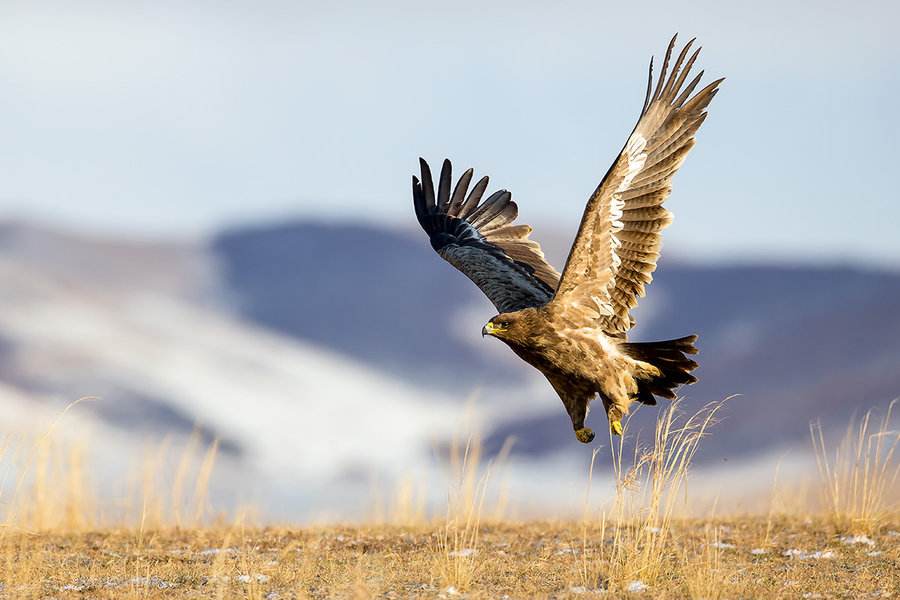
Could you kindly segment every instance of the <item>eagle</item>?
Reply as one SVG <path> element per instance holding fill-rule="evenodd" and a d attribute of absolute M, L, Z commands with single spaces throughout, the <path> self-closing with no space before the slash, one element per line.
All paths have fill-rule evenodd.
<path fill-rule="evenodd" d="M 695 93 L 704 72 L 688 79 L 701 49 L 691 52 L 694 39 L 686 44 L 672 63 L 677 34 L 669 43 L 656 85 L 651 57 L 646 94 L 638 120 L 619 154 L 588 201 L 562 274 L 548 263 L 539 244 L 530 238 L 532 227 L 515 223 L 519 211 L 508 190 L 495 191 L 482 201 L 490 179 L 485 175 L 470 188 L 474 169 L 465 170 L 453 187 L 451 162 L 444 160 L 436 189 L 428 163 L 420 158 L 421 180 L 413 175 L 413 199 L 417 219 L 435 251 L 478 286 L 499 312 L 482 328 L 482 335 L 497 338 L 546 377 L 568 411 L 578 442 L 591 443 L 594 431 L 584 425 L 590 402 L 598 395 L 602 401 L 612 434 L 623 435 L 622 420 L 634 402 L 656 406 L 656 397 L 674 399 L 676 387 L 697 381 L 691 373 L 699 365 L 687 356 L 696 354 L 696 335 L 655 342 L 628 342 L 628 332 L 636 323 L 630 313 L 651 282 L 661 248 L 661 232 L 672 222 L 672 214 L 662 205 L 671 192 L 671 181 L 695 142 L 695 135 L 707 116 L 707 109 L 724 78 L 716 79 Z"/>

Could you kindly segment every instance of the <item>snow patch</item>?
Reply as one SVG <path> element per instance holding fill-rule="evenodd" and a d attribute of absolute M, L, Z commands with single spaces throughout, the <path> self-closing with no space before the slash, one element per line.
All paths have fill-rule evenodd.
<path fill-rule="evenodd" d="M 835 553 L 829 550 L 821 551 L 808 552 L 798 549 L 789 549 L 784 552 L 783 556 L 794 559 L 807 560 L 811 559 L 815 560 L 824 559 L 831 559 L 835 557 Z"/>
<path fill-rule="evenodd" d="M 219 554 L 224 554 L 233 555 L 238 553 L 238 549 L 233 547 L 226 548 L 208 548 L 200 551 L 199 554 L 202 556 L 215 556 Z"/>
<path fill-rule="evenodd" d="M 569 591 L 574 594 L 584 594 L 588 592 L 587 588 L 584 586 L 574 586 L 570 587 Z"/>
<path fill-rule="evenodd" d="M 866 535 L 856 535 L 852 536 L 844 536 L 840 538 L 841 542 L 846 545 L 852 545 L 863 544 L 867 545 L 871 547 L 875 546 L 875 542 Z"/>
<path fill-rule="evenodd" d="M 648 586 L 641 581 L 637 580 L 629 583 L 626 587 L 626 591 L 630 593 L 640 593 L 644 592 L 648 590 Z"/>

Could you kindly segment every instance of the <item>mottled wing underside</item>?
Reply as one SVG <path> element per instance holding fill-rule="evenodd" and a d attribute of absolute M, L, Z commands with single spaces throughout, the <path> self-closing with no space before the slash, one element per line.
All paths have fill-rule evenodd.
<path fill-rule="evenodd" d="M 706 117 L 706 110 L 722 79 L 714 81 L 692 96 L 703 75 L 702 71 L 685 85 L 690 71 L 699 53 L 699 48 L 688 57 L 693 40 L 688 43 L 679 54 L 667 79 L 667 73 L 675 42 L 674 36 L 669 45 L 659 78 L 654 89 L 651 63 L 646 96 L 639 120 L 619 155 L 589 200 L 562 276 L 554 302 L 570 324 L 599 327 L 610 336 L 623 337 L 635 322 L 630 314 L 652 279 L 661 245 L 661 231 L 670 224 L 673 215 L 662 206 L 671 191 L 671 180 L 695 142 L 694 136 Z"/>
<path fill-rule="evenodd" d="M 489 177 L 483 177 L 468 191 L 473 175 L 473 169 L 465 171 L 451 193 L 452 169 L 448 159 L 443 163 L 436 196 L 429 165 L 420 158 L 422 181 L 413 176 L 414 206 L 419 223 L 429 236 L 432 246 L 437 253 L 473 281 L 501 313 L 544 304 L 551 299 L 559 280 L 559 274 L 545 259 L 540 246 L 528 237 L 533 229 L 527 225 L 514 223 L 518 210 L 508 191 L 500 190 L 481 201 L 489 181 Z"/>

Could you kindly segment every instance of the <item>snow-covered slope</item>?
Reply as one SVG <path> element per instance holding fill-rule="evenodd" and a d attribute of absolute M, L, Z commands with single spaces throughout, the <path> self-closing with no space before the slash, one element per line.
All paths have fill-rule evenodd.
<path fill-rule="evenodd" d="M 304 510 L 318 510 L 334 499 L 306 491 L 326 489 L 329 483 L 354 473 L 363 485 L 369 473 L 391 474 L 424 460 L 435 443 L 449 438 L 458 407 L 432 391 L 425 392 L 347 358 L 255 326 L 203 300 L 188 286 L 159 285 L 160 280 L 174 281 L 181 265 L 176 262 L 157 264 L 169 271 L 167 278 L 150 272 L 145 259 L 159 250 L 148 244 L 143 255 L 131 246 L 131 260 L 142 269 L 114 276 L 110 285 L 102 285 L 105 275 L 97 272 L 115 248 L 91 262 L 76 259 L 85 246 L 72 242 L 65 253 L 74 270 L 61 270 L 54 260 L 48 265 L 10 251 L 0 256 L 0 373 L 5 384 L 0 395 L 6 427 L 28 425 L 21 408 L 29 402 L 49 415 L 81 396 L 98 397 L 73 408 L 59 427 L 69 436 L 89 426 L 98 442 L 115 446 L 107 451 L 138 453 L 138 447 L 128 442 L 176 433 L 185 436 L 196 428 L 208 439 L 220 438 L 229 470 L 253 481 L 253 488 L 265 489 L 266 503 L 275 505 L 287 498 L 298 499 Z M 337 320 L 333 323 L 335 335 L 353 335 Z M 43 426 L 47 419 L 33 419 L 34 426 Z M 286 514 L 302 512 L 285 506 Z"/>
<path fill-rule="evenodd" d="M 55 434 L 88 441 L 92 475 L 117 484 L 164 437 L 176 445 L 196 434 L 207 444 L 218 439 L 221 452 L 213 484 L 214 500 L 257 505 L 265 514 L 296 518 L 323 514 L 352 517 L 372 508 L 373 485 L 384 491 L 412 472 L 421 483 L 437 483 L 444 451 L 465 415 L 485 434 L 488 456 L 515 437 L 508 489 L 536 504 L 561 497 L 555 491 L 581 485 L 594 448 L 575 443 L 567 416 L 546 381 L 495 340 L 479 337 L 480 326 L 494 310 L 471 284 L 431 252 L 425 240 L 381 227 L 298 223 L 230 231 L 208 243 L 144 243 L 70 235 L 19 224 L 0 225 L 0 426 L 5 432 L 40 431 L 56 420 Z M 700 454 L 704 468 L 750 462 L 745 471 L 759 473 L 758 461 L 789 450 L 800 466 L 808 449 L 808 421 L 820 420 L 826 428 L 844 428 L 850 414 L 884 404 L 900 390 L 900 319 L 900 275 L 842 267 L 708 266 L 671 263 L 658 270 L 651 293 L 641 304 L 636 339 L 664 339 L 692 332 L 700 333 L 700 383 L 683 390 L 687 411 L 736 393 Z M 632 422 L 632 432 L 650 427 L 658 411 L 647 407 Z M 84 395 L 97 398 L 77 405 L 58 420 L 63 407 Z M 594 428 L 604 427 L 603 413 L 593 412 L 588 420 Z M 597 475 L 608 470 L 608 454 L 597 457 Z M 445 495 L 444 483 L 431 489 L 432 499 Z M 563 252 L 546 245 L 559 265 Z"/>

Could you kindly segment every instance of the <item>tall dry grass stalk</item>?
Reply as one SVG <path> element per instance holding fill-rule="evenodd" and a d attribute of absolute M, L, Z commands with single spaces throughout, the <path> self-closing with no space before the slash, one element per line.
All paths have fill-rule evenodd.
<path fill-rule="evenodd" d="M 704 526 L 703 542 L 697 552 L 682 546 L 680 550 L 680 562 L 678 574 L 683 583 L 684 591 L 688 597 L 706 600 L 716 600 L 720 598 L 737 597 L 744 597 L 736 593 L 729 581 L 734 572 L 725 568 L 722 553 L 720 529 L 712 523 L 706 522 Z"/>
<path fill-rule="evenodd" d="M 170 527 L 198 527 L 214 518 L 208 491 L 218 451 L 216 441 L 204 448 L 198 435 L 192 435 L 187 444 L 180 448 L 165 440 L 119 482 L 100 482 L 90 475 L 86 466 L 89 447 L 84 441 L 69 442 L 60 440 L 53 435 L 41 435 L 33 440 L 8 440 L 0 459 L 3 470 L 15 476 L 0 483 L 0 534 L 28 532 L 74 533 L 103 528 L 135 528 L 140 539 L 144 531 Z"/>
<path fill-rule="evenodd" d="M 388 522 L 399 525 L 414 526 L 421 525 L 427 522 L 428 515 L 427 504 L 427 488 L 422 482 L 418 481 L 412 475 L 407 475 L 400 480 L 393 494 L 388 518 Z"/>
<path fill-rule="evenodd" d="M 484 506 L 491 474 L 491 465 L 481 469 L 481 439 L 470 435 L 463 449 L 454 438 L 450 451 L 450 463 L 451 483 L 448 494 L 445 520 L 437 535 L 437 569 L 443 586 L 464 592 L 472 586 L 479 564 L 478 541 Z"/>
<path fill-rule="evenodd" d="M 416 527 L 429 523 L 428 497 L 428 485 L 425 477 L 416 475 L 412 473 L 406 473 L 397 480 L 385 486 L 378 478 L 373 477 L 370 483 L 370 496 L 369 505 L 365 510 L 365 521 L 372 525 L 392 525 L 404 527 Z"/>
<path fill-rule="evenodd" d="M 673 569 L 672 554 L 671 526 L 680 504 L 686 501 L 684 491 L 691 463 L 703 439 L 724 402 L 711 403 L 689 417 L 683 416 L 676 401 L 661 412 L 657 420 L 652 444 L 646 448 L 636 441 L 633 453 L 625 452 L 625 435 L 611 445 L 615 491 L 611 507 L 601 511 L 599 531 L 601 543 L 590 549 L 586 536 L 583 545 L 585 554 L 593 550 L 593 559 L 584 558 L 581 570 L 585 578 L 582 584 L 589 588 L 600 586 L 612 592 L 621 593 L 636 581 L 650 586 Z"/>
<path fill-rule="evenodd" d="M 91 496 L 91 487 L 86 479 L 83 467 L 84 448 L 79 445 L 73 445 L 64 451 L 46 437 L 41 437 L 33 442 L 25 451 L 19 448 L 5 452 L 3 458 L 4 468 L 15 474 L 13 481 L 0 494 L 4 501 L 2 505 L 2 517 L 3 531 L 24 532 L 34 532 L 52 530 L 81 531 L 96 524 L 96 514 Z"/>
<path fill-rule="evenodd" d="M 0 563 L 0 580 L 6 590 L 15 590 L 13 597 L 46 597 L 41 591 L 45 582 L 57 576 L 61 564 L 47 559 L 48 539 L 80 539 L 77 534 L 101 530 L 114 537 L 129 539 L 127 545 L 135 550 L 135 555 L 125 557 L 115 572 L 104 573 L 102 579 L 109 581 L 149 580 L 157 565 L 140 554 L 148 539 L 163 529 L 179 527 L 195 528 L 201 538 L 200 528 L 209 523 L 208 488 L 217 452 L 216 442 L 205 448 L 195 436 L 179 454 L 172 444 L 165 442 L 136 470 L 138 482 L 131 486 L 132 493 L 118 503 L 108 495 L 117 486 L 88 477 L 87 461 L 88 445 L 80 442 L 65 442 L 57 439 L 53 427 L 33 440 L 10 440 L 0 458 L 3 471 L 16 474 L 11 481 L 3 480 L 0 489 L 0 555 L 6 559 Z M 147 597 L 149 588 L 144 585 L 124 585 L 115 597 L 132 598 Z"/>
<path fill-rule="evenodd" d="M 858 423 L 851 421 L 842 441 L 831 451 L 820 422 L 811 424 L 810 429 L 821 485 L 820 492 L 828 514 L 835 527 L 840 530 L 855 533 L 875 533 L 888 518 L 896 515 L 898 509 L 897 500 L 900 495 L 900 462 L 896 453 L 900 442 L 900 432 L 895 426 L 893 412 L 898 400 L 893 400 L 880 421 L 874 422 L 872 411 L 868 411 Z"/>

